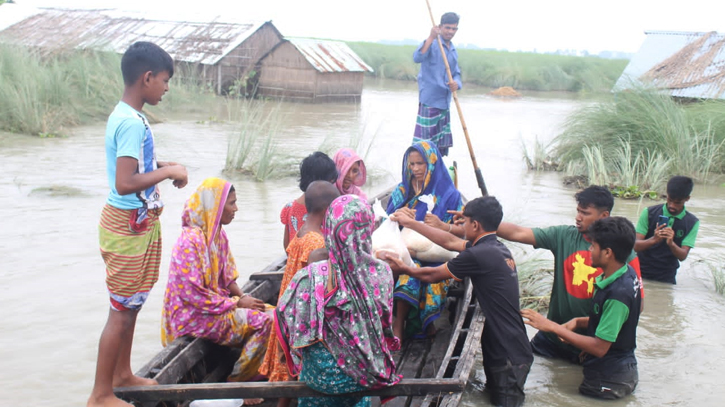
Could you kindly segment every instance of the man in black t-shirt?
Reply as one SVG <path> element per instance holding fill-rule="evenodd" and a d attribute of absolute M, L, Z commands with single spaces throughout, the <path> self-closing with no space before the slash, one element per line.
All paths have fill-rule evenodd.
<path fill-rule="evenodd" d="M 635 241 L 635 231 L 631 222 L 621 217 L 608 217 L 596 221 L 588 228 L 588 235 L 591 240 L 591 256 L 592 266 L 602 268 L 604 273 L 596 278 L 592 309 L 587 317 L 575 318 L 564 324 L 558 324 L 532 310 L 524 310 L 520 313 L 529 320 L 525 323 L 541 331 L 554 333 L 562 340 L 582 350 L 584 380 L 578 389 L 584 395 L 606 399 L 617 399 L 632 393 L 638 384 L 637 362 L 634 353 L 636 346 L 636 332 L 641 306 L 641 282 L 634 270 L 627 262 Z M 573 331 L 586 329 L 586 336 Z"/>
<path fill-rule="evenodd" d="M 486 317 L 482 338 L 483 363 L 487 381 L 486 386 L 490 393 L 491 401 L 496 406 L 519 406 L 525 401 L 524 387 L 533 359 L 532 351 L 520 313 L 518 280 L 516 266 L 509 250 L 497 240 L 495 232 L 503 216 L 502 208 L 494 196 L 475 198 L 466 205 L 463 211 L 465 241 L 449 233 L 429 226 L 410 218 L 400 216 L 395 219 L 403 226 L 415 230 L 446 249 L 461 252 L 458 256 L 449 262 L 436 267 L 410 268 L 398 259 L 386 258 L 395 273 L 411 275 L 427 283 L 438 282 L 452 277 L 459 281 L 465 277 L 470 277 L 476 296 Z"/>

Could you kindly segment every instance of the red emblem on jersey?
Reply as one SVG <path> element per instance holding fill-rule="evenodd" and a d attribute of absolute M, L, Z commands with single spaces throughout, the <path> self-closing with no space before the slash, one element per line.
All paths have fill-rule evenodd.
<path fill-rule="evenodd" d="M 587 250 L 580 250 L 572 254 L 564 260 L 563 267 L 563 276 L 566 286 L 567 292 L 576 298 L 583 299 L 593 298 L 595 278 L 602 273 L 601 269 L 591 267 L 591 253 Z"/>

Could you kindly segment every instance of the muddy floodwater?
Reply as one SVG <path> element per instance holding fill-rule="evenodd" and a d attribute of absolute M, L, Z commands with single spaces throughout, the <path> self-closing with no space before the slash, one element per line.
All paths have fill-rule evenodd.
<path fill-rule="evenodd" d="M 84 406 L 93 381 L 98 340 L 109 309 L 97 239 L 97 223 L 107 192 L 103 135 L 105 123 L 74 129 L 68 137 L 49 139 L 0 133 L 0 251 L 0 308 L 2 325 L 0 339 L 0 406 Z M 697 185 L 687 208 L 701 219 L 697 245 L 679 271 L 677 286 L 646 282 L 645 308 L 638 329 L 639 385 L 633 396 L 620 401 L 602 403 L 577 394 L 582 368 L 537 357 L 526 385 L 527 406 L 717 406 L 725 397 L 725 372 L 725 298 L 714 292 L 707 264 L 722 266 L 722 244 L 725 233 L 725 187 Z M 226 230 L 244 283 L 246 277 L 283 253 L 279 212 L 283 205 L 300 194 L 295 177 L 290 176 L 259 183 L 243 175 L 223 175 L 228 140 L 237 132 L 236 125 L 205 120 L 219 113 L 211 111 L 203 115 L 170 118 L 154 127 L 159 159 L 177 161 L 188 166 L 190 183 L 181 191 L 166 182 L 160 186 L 166 206 L 162 217 L 164 247 L 160 278 L 138 318 L 131 364 L 136 370 L 160 350 L 160 316 L 170 252 L 180 230 L 180 214 L 185 200 L 206 176 L 225 176 L 235 183 L 240 211 Z M 531 144 L 535 138 L 548 142 L 556 135 L 567 114 L 588 101 L 552 95 L 527 95 L 517 100 L 502 100 L 487 96 L 483 90 L 462 89 L 460 99 L 475 152 L 490 193 L 497 196 L 504 206 L 505 219 L 527 226 L 573 224 L 575 215 L 574 190 L 563 186 L 561 173 L 528 173 L 522 158 L 521 142 Z M 366 161 L 371 178 L 365 188 L 371 196 L 400 179 L 402 154 L 411 141 L 417 106 L 417 90 L 414 83 L 370 83 L 366 85 L 360 105 L 317 105 L 281 104 L 282 128 L 277 140 L 280 154 L 300 158 L 323 145 L 347 146 L 351 138 L 362 137 L 363 143 L 373 143 Z M 461 191 L 470 198 L 480 195 L 455 109 L 453 113 L 454 146 L 445 163 L 458 162 Z M 464 399 L 464 406 L 489 406 L 481 390 L 484 375 L 479 361 Z M 614 213 L 635 221 L 640 210 L 653 201 L 616 201 Z"/>

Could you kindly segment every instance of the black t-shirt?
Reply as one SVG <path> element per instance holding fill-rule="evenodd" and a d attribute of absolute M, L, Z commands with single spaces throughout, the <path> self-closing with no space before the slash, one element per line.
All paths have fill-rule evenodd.
<path fill-rule="evenodd" d="M 507 359 L 513 364 L 527 364 L 533 361 L 532 351 L 520 313 L 518 280 L 515 263 L 508 248 L 502 243 L 498 241 L 495 234 L 489 234 L 478 239 L 473 246 L 468 242 L 465 250 L 447 264 L 448 270 L 456 279 L 471 278 L 475 293 L 486 318 L 482 339 L 483 364 L 490 367 L 505 366 Z"/>

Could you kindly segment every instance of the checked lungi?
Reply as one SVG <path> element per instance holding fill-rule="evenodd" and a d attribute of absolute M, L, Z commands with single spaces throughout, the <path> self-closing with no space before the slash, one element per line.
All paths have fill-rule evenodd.
<path fill-rule="evenodd" d="M 430 141 L 436 144 L 442 156 L 447 156 L 449 148 L 453 145 L 452 136 L 450 126 L 450 109 L 440 109 L 432 107 L 419 103 L 419 106 L 414 134 L 413 143 L 421 141 Z"/>

